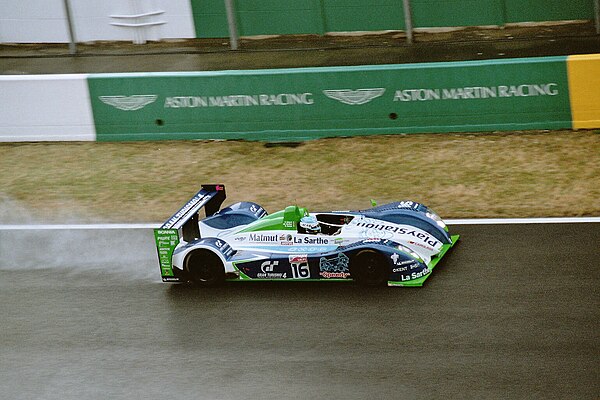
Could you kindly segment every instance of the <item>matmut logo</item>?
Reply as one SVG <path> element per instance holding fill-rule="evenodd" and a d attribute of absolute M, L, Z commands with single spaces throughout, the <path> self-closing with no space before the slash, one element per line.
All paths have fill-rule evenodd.
<path fill-rule="evenodd" d="M 121 96 L 99 96 L 99 98 L 102 102 L 106 104 L 114 107 L 120 110 L 127 111 L 133 111 L 141 109 L 147 105 L 152 103 L 156 101 L 158 97 L 157 95 L 139 95 L 125 96 L 119 95 Z"/>
<path fill-rule="evenodd" d="M 368 103 L 374 99 L 383 95 L 385 91 L 385 88 L 367 88 L 354 90 L 349 89 L 331 90 L 323 90 L 323 93 L 328 97 L 332 99 L 337 100 L 345 104 L 352 105 L 360 105 Z"/>

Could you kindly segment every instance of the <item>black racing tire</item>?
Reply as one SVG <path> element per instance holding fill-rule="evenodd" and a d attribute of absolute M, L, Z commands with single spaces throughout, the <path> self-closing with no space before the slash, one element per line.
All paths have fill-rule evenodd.
<path fill-rule="evenodd" d="M 372 250 L 362 250 L 350 260 L 350 273 L 354 281 L 363 286 L 383 286 L 387 284 L 390 272 L 389 269 L 389 264 L 382 253 Z"/>
<path fill-rule="evenodd" d="M 221 284 L 225 281 L 225 272 L 223 264 L 218 255 L 209 250 L 199 249 L 189 253 L 186 257 L 184 265 L 184 269 L 189 279 L 195 284 L 203 286 L 217 286 Z"/>

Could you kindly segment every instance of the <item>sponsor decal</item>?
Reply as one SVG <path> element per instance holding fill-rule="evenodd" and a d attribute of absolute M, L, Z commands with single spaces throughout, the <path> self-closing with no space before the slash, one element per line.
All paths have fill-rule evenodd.
<path fill-rule="evenodd" d="M 324 272 L 320 272 L 320 276 L 326 279 L 344 279 L 348 278 L 351 274 L 344 272 L 330 272 L 322 271 Z"/>
<path fill-rule="evenodd" d="M 156 239 L 161 246 L 173 246 L 177 244 L 178 242 L 178 235 L 173 233 L 178 231 L 170 230 L 158 230 L 157 233 Z"/>
<path fill-rule="evenodd" d="M 281 245 L 293 245 L 294 243 L 294 239 L 292 235 L 290 234 L 282 234 L 278 236 L 281 243 Z"/>
<path fill-rule="evenodd" d="M 396 253 L 395 253 L 390 256 L 390 257 L 396 267 L 392 269 L 392 272 L 396 273 L 405 272 L 409 270 L 409 268 L 412 269 L 416 268 L 420 265 L 419 263 L 414 261 L 415 260 L 404 260 L 400 261 L 400 255 Z M 412 264 L 410 265 L 407 264 Z"/>
<path fill-rule="evenodd" d="M 257 278 L 266 279 L 284 279 L 288 276 L 286 273 L 274 272 L 275 267 L 279 266 L 279 261 L 266 261 L 261 264 L 261 272 L 257 274 Z"/>
<path fill-rule="evenodd" d="M 310 269 L 308 263 L 308 255 L 304 254 L 302 255 L 289 255 L 289 261 L 292 271 L 292 279 L 305 279 L 310 278 Z"/>
<path fill-rule="evenodd" d="M 173 275 L 172 268 L 172 255 L 174 250 L 179 242 L 177 230 L 171 229 L 158 229 L 154 231 L 155 241 L 157 248 L 160 270 L 163 277 Z"/>
<path fill-rule="evenodd" d="M 298 244 L 303 243 L 301 244 L 321 245 L 325 245 L 329 244 L 329 240 L 327 238 L 319 237 L 304 237 L 303 239 L 299 238 L 294 238 L 294 243 Z"/>
<path fill-rule="evenodd" d="M 212 243 L 219 251 L 226 258 L 230 257 L 234 252 L 234 251 L 229 244 L 224 241 L 216 239 L 216 240 L 212 238 L 208 238 L 204 240 Z"/>
<path fill-rule="evenodd" d="M 392 260 L 394 264 L 399 266 L 408 264 L 412 262 L 413 262 L 413 260 L 409 260 L 399 261 L 400 257 L 400 255 L 396 253 L 393 253 L 390 257 Z"/>
<path fill-rule="evenodd" d="M 396 273 L 409 271 L 407 270 L 412 270 L 417 268 L 420 267 L 420 264 L 416 262 L 408 261 L 412 264 L 394 268 L 393 267 L 392 272 Z"/>
<path fill-rule="evenodd" d="M 422 271 L 415 272 L 405 275 L 401 275 L 401 280 L 403 281 L 407 281 L 417 279 L 422 277 L 431 273 L 431 271 L 426 267 L 421 270 Z"/>
<path fill-rule="evenodd" d="M 379 97 L 383 95 L 385 91 L 385 88 L 367 88 L 354 90 L 349 89 L 331 90 L 323 90 L 323 92 L 327 97 L 340 102 L 344 104 L 351 105 L 360 105 L 368 103 L 374 99 Z"/>
<path fill-rule="evenodd" d="M 127 111 L 133 111 L 138 110 L 143 108 L 147 105 L 155 102 L 158 97 L 157 95 L 138 95 L 126 96 L 118 95 L 116 96 L 99 96 L 99 99 L 104 103 L 120 110 Z"/>
<path fill-rule="evenodd" d="M 397 208 L 404 209 L 413 209 L 411 208 L 417 209 L 419 205 L 419 203 L 416 203 L 412 201 L 402 201 L 398 203 Z"/>
<path fill-rule="evenodd" d="M 431 251 L 435 250 L 433 248 L 417 242 L 412 241 L 408 241 L 409 244 L 424 248 Z"/>
<path fill-rule="evenodd" d="M 487 86 L 479 86 L 455 88 L 422 88 L 400 89 L 396 90 L 393 101 L 400 101 L 404 102 L 419 101 L 458 100 L 521 97 L 554 96 L 559 95 L 558 84 L 552 82 L 550 83 L 511 85 Z"/>
<path fill-rule="evenodd" d="M 308 255 L 306 254 L 302 255 L 289 255 L 289 262 L 292 263 L 307 263 L 308 261 Z"/>
<path fill-rule="evenodd" d="M 247 238 L 244 236 L 238 236 L 233 240 L 240 241 L 245 241 Z"/>
<path fill-rule="evenodd" d="M 209 199 L 208 195 L 202 194 L 198 194 L 191 199 L 173 216 L 162 226 L 168 229 L 173 227 L 178 220 L 189 212 L 192 208 L 196 206 L 202 201 Z"/>
<path fill-rule="evenodd" d="M 409 235 L 421 240 L 427 244 L 433 247 L 439 246 L 440 242 L 436 239 L 427 234 L 408 228 L 398 226 L 390 225 L 383 223 L 377 223 L 357 222 L 357 226 L 366 228 L 370 230 L 378 230 L 384 232 L 389 232 L 402 235 Z"/>
<path fill-rule="evenodd" d="M 257 234 L 251 233 L 249 236 L 250 241 L 257 242 L 277 242 L 278 238 L 276 234 L 272 235 Z"/>
<path fill-rule="evenodd" d="M 282 234 L 279 237 L 279 241 L 286 243 L 284 244 L 289 244 L 302 245 L 300 244 L 309 245 L 327 245 L 330 243 L 330 239 L 318 236 L 314 237 L 309 236 L 301 237 L 295 237 L 289 234 L 288 235 Z M 276 234 L 274 237 L 277 238 Z M 267 235 L 270 237 L 272 235 Z"/>
<path fill-rule="evenodd" d="M 334 257 L 323 257 L 319 259 L 320 276 L 324 278 L 346 278 L 350 276 L 349 269 L 349 259 L 344 253 L 340 253 Z"/>
<path fill-rule="evenodd" d="M 283 224 L 284 228 L 295 228 L 296 224 L 296 222 L 294 221 L 284 221 Z"/>
<path fill-rule="evenodd" d="M 279 261 L 265 261 L 261 266 L 261 271 L 264 273 L 269 272 L 273 272 L 274 267 L 279 265 Z"/>
<path fill-rule="evenodd" d="M 213 96 L 178 96 L 166 97 L 164 104 L 164 108 L 199 108 L 222 107 L 283 106 L 310 105 L 314 104 L 313 94 L 309 92 L 303 93 L 290 93 L 268 94 L 240 94 Z"/>
<path fill-rule="evenodd" d="M 361 232 L 360 233 L 361 237 L 366 238 L 365 240 L 373 240 L 378 239 L 383 240 L 390 239 L 394 236 L 392 232 L 375 229 L 370 228 L 372 229 L 367 229 Z"/>

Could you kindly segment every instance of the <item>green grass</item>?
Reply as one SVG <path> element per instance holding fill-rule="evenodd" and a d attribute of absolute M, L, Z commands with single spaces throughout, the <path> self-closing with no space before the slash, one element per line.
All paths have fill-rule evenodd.
<path fill-rule="evenodd" d="M 472 134 L 405 135 L 326 139 L 307 142 L 297 147 L 269 146 L 257 142 L 179 141 L 123 143 L 56 143 L 0 144 L 0 223 L 55 222 L 161 222 L 172 214 L 204 183 L 225 183 L 228 194 L 227 203 L 244 200 L 256 201 L 272 212 L 291 204 L 306 206 L 311 210 L 354 209 L 369 208 L 371 197 L 379 203 L 408 199 L 429 205 L 445 218 L 583 216 L 600 216 L 600 136 L 597 131 L 561 131 Z"/>

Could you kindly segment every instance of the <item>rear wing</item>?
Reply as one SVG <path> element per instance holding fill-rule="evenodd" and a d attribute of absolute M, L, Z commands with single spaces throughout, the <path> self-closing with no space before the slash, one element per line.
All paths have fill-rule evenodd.
<path fill-rule="evenodd" d="M 185 205 L 168 219 L 161 227 L 161 229 L 173 229 L 182 230 L 182 236 L 185 241 L 189 241 L 200 237 L 198 224 L 199 212 L 204 206 L 205 212 L 207 217 L 214 215 L 219 209 L 226 197 L 225 185 L 202 185 L 201 190 L 194 195 Z"/>
<path fill-rule="evenodd" d="M 175 248 L 179 243 L 181 238 L 187 242 L 200 238 L 199 225 L 199 212 L 203 207 L 207 217 L 211 216 L 218 212 L 226 197 L 225 186 L 221 184 L 215 185 L 202 185 L 201 189 L 182 207 L 157 229 L 154 229 L 154 234 L 163 281 L 180 281 L 173 275 L 172 266 L 172 255 Z"/>

